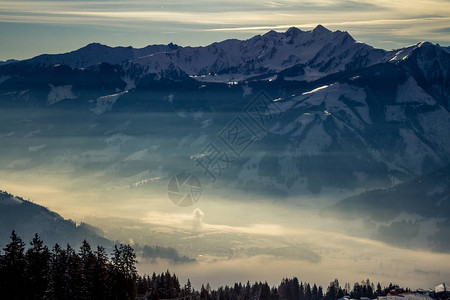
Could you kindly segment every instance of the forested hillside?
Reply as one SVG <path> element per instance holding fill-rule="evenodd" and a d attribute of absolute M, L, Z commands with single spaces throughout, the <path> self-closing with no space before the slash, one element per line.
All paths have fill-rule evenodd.
<path fill-rule="evenodd" d="M 385 295 L 393 288 L 398 286 L 391 284 L 383 288 L 379 282 L 376 286 L 368 279 L 352 286 L 347 282 L 342 288 L 337 278 L 324 290 L 322 286 L 305 282 L 299 282 L 298 278 L 283 278 L 279 286 L 270 286 L 267 282 L 243 283 L 236 283 L 232 286 L 222 286 L 216 289 L 212 289 L 208 282 L 199 289 L 192 287 L 189 278 L 183 286 L 175 274 L 171 274 L 167 269 L 166 273 L 139 276 L 136 269 L 137 260 L 134 250 L 130 245 L 116 245 L 112 253 L 107 253 L 103 247 L 99 246 L 94 250 L 88 242 L 84 241 L 81 247 L 77 250 L 68 245 L 64 247 L 56 244 L 50 250 L 36 234 L 28 246 L 13 230 L 10 242 L 0 251 L 0 295 L 2 299 L 98 299 L 197 299 L 206 300 L 221 299 L 300 300 L 335 300 L 349 294 L 352 298 L 368 297 L 372 298 Z"/>

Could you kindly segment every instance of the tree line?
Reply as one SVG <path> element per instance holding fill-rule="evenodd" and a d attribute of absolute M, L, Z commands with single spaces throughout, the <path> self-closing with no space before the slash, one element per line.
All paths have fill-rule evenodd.
<path fill-rule="evenodd" d="M 69 245 L 63 248 L 56 243 L 50 250 L 36 233 L 28 248 L 14 230 L 11 235 L 11 240 L 0 253 L 0 295 L 2 299 L 30 299 L 99 300 L 106 299 L 123 300 L 148 299 L 152 300 L 167 299 L 208 300 L 336 300 L 347 295 L 356 299 L 363 297 L 374 298 L 385 295 L 397 285 L 390 284 L 386 287 L 382 287 L 379 282 L 376 286 L 368 279 L 359 283 L 355 283 L 352 287 L 347 283 L 342 287 L 336 278 L 324 291 L 322 286 L 305 282 L 299 282 L 298 278 L 284 278 L 278 286 L 271 286 L 266 282 L 244 283 L 236 283 L 232 286 L 222 286 L 216 289 L 212 289 L 209 284 L 204 285 L 198 290 L 194 289 L 189 280 L 182 286 L 176 275 L 167 271 L 160 274 L 138 276 L 136 268 L 137 261 L 134 249 L 129 245 L 117 244 L 109 255 L 100 245 L 94 251 L 88 242 L 84 240 L 78 252 Z"/>
<path fill-rule="evenodd" d="M 256 282 L 251 285 L 248 280 L 246 284 L 236 283 L 232 286 L 223 286 L 216 289 L 211 289 L 210 284 L 202 285 L 200 290 L 193 289 L 189 280 L 184 286 L 181 286 L 177 277 L 168 271 L 159 275 L 153 273 L 153 276 L 138 276 L 137 281 L 137 288 L 139 299 L 149 299 L 153 300 L 164 299 L 189 299 L 212 300 L 335 300 L 346 296 L 356 299 L 360 299 L 361 297 L 374 298 L 387 295 L 387 293 L 398 286 L 391 283 L 386 287 L 382 287 L 379 282 L 376 286 L 368 279 L 352 286 L 348 283 L 341 287 L 337 278 L 331 282 L 325 291 L 322 286 L 305 282 L 299 282 L 298 278 L 284 278 L 278 286 L 279 287 L 271 286 L 266 282 Z"/>
<path fill-rule="evenodd" d="M 17 235 L 14 230 L 11 235 L 11 241 L 3 249 L 5 253 L 0 253 L 0 299 L 18 299 L 22 300 L 33 299 L 65 299 L 69 300 L 88 299 L 136 299 L 136 281 L 137 277 L 136 264 L 136 255 L 132 247 L 128 245 L 116 245 L 111 255 L 107 254 L 105 249 L 100 246 L 94 251 L 86 240 L 82 244 L 78 252 L 69 245 L 64 248 L 57 244 L 50 250 L 36 234 L 25 251 L 25 243 Z"/>

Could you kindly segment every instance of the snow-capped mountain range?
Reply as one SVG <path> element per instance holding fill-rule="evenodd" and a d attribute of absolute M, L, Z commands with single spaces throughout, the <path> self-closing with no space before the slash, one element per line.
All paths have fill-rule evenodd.
<path fill-rule="evenodd" d="M 126 75 L 137 81 L 148 75 L 159 76 L 176 71 L 179 75 L 183 74 L 204 82 L 225 82 L 246 80 L 256 76 L 270 76 L 287 70 L 286 79 L 311 81 L 333 73 L 361 68 L 379 63 L 388 62 L 397 63 L 406 59 L 420 48 L 432 48 L 436 51 L 448 53 L 448 48 L 436 46 L 428 43 L 421 43 L 397 50 L 389 51 L 378 49 L 354 40 L 349 33 L 338 31 L 333 32 L 319 25 L 314 29 L 306 32 L 294 27 L 284 32 L 270 31 L 263 35 L 258 35 L 246 40 L 230 39 L 203 47 L 183 47 L 172 44 L 166 45 L 152 45 L 139 49 L 135 49 L 131 47 L 110 47 L 96 43 L 92 43 L 78 50 L 62 54 L 45 54 L 20 62 L 27 64 L 45 66 L 65 65 L 79 69 L 90 67 L 100 63 L 106 63 L 114 65 L 122 65 Z M 424 59 L 422 67 L 426 67 L 427 60 Z M 18 61 L 10 61 L 6 64 L 16 63 Z M 427 61 L 432 64 L 432 59 Z"/>
<path fill-rule="evenodd" d="M 183 47 L 172 44 L 150 46 L 139 49 L 92 44 L 70 53 L 38 56 L 31 59 L 0 65 L 0 107 L 30 107 L 62 113 L 83 112 L 83 125 L 75 120 L 72 131 L 103 135 L 124 134 L 131 136 L 152 131 L 155 127 L 164 132 L 164 123 L 148 119 L 142 120 L 135 113 L 172 112 L 186 131 L 170 132 L 179 143 L 171 146 L 182 158 L 197 154 L 208 140 L 214 139 L 227 121 L 212 113 L 233 112 L 236 116 L 262 89 L 272 97 L 274 106 L 284 114 L 273 124 L 268 135 L 254 146 L 255 156 L 239 161 L 239 168 L 234 170 L 235 186 L 245 189 L 253 189 L 253 184 L 286 195 L 294 195 L 301 190 L 318 193 L 325 187 L 349 189 L 387 186 L 434 170 L 450 163 L 450 78 L 450 54 L 447 48 L 425 42 L 392 51 L 377 49 L 353 39 L 349 33 L 329 30 L 320 25 L 308 32 L 293 27 L 284 32 L 273 31 L 244 40 L 227 40 L 202 47 Z M 137 149 L 135 144 L 114 149 L 106 139 L 98 142 L 108 149 L 105 153 L 95 152 L 101 162 L 113 164 L 138 152 L 142 161 L 152 156 L 145 149 Z M 41 136 L 56 134 L 60 124 L 52 124 L 47 128 L 39 126 L 21 134 L 28 136 L 37 130 Z M 97 150 L 84 149 L 75 159 L 79 165 L 93 163 L 92 159 L 84 162 L 80 159 Z M 8 123 L 0 135 L 0 139 L 8 139 L 17 128 Z M 137 174 L 151 174 L 152 170 L 132 161 L 138 169 L 130 178 Z M 118 125 L 107 118 L 125 113 L 127 119 Z M 147 146 L 159 149 L 161 157 L 167 156 L 167 149 L 157 144 Z M 46 152 L 51 146 L 47 145 L 37 152 Z M 118 169 L 131 164 L 128 159 Z"/>
<path fill-rule="evenodd" d="M 177 70 L 202 81 L 214 81 L 219 82 L 240 81 L 263 75 L 269 76 L 284 70 L 294 67 L 299 68 L 291 74 L 292 79 L 313 80 L 335 72 L 358 68 L 381 62 L 387 58 L 385 51 L 375 49 L 365 44 L 356 42 L 348 33 L 339 31 L 332 32 L 320 25 L 311 31 L 303 31 L 293 27 L 282 33 L 271 31 L 263 35 L 259 35 L 247 40 L 228 40 L 203 47 L 187 47 L 171 52 L 163 52 L 136 59 L 127 63 L 125 67 L 128 72 L 135 74 L 136 69 L 142 70 L 137 77 L 147 74 L 157 74 L 170 68 Z"/>
<path fill-rule="evenodd" d="M 425 42 L 390 51 L 375 48 L 354 40 L 349 33 L 318 27 L 308 32 L 293 27 L 285 32 L 273 31 L 244 40 L 228 40 L 201 47 L 183 47 L 172 44 L 150 46 L 140 49 L 128 47 L 110 47 L 95 43 L 69 53 L 38 56 L 27 60 L 0 62 L 0 171 L 20 180 L 31 173 L 51 177 L 60 174 L 86 189 L 107 195 L 118 190 L 166 193 L 167 182 L 175 172 L 187 171 L 197 175 L 205 186 L 217 188 L 217 192 L 235 190 L 255 198 L 285 199 L 311 205 L 325 207 L 346 198 L 332 209 L 346 210 L 356 202 L 361 202 L 360 215 L 369 202 L 378 197 L 387 197 L 379 202 L 387 219 L 377 222 L 379 232 L 390 232 L 393 239 L 397 237 L 397 228 L 411 225 L 437 228 L 432 235 L 417 233 L 417 240 L 430 239 L 449 230 L 448 173 L 450 162 L 450 48 Z M 236 117 L 257 134 L 259 138 L 238 156 L 218 138 Z M 234 162 L 212 183 L 193 158 L 205 157 L 212 141 Z M 277 111 L 278 117 L 269 119 L 263 131 L 246 114 L 248 108 L 261 94 L 269 96 L 266 112 Z M 415 187 L 413 203 L 406 209 L 410 187 Z M 448 242 L 433 245 L 437 250 L 448 249 Z M 442 210 L 434 219 L 426 208 Z M 387 214 L 391 201 L 395 208 L 395 216 Z"/>
<path fill-rule="evenodd" d="M 286 80 L 312 81 L 337 72 L 361 69 L 375 64 L 388 62 L 398 64 L 406 61 L 409 57 L 414 56 L 418 69 L 423 71 L 425 77 L 440 76 L 441 83 L 448 86 L 448 58 L 448 48 L 423 42 L 397 50 L 389 51 L 374 48 L 361 42 L 355 41 L 349 33 L 340 31 L 333 32 L 320 25 L 309 32 L 293 27 L 284 32 L 270 31 L 263 35 L 258 35 L 246 40 L 230 39 L 203 47 L 182 47 L 174 44 L 164 45 L 152 45 L 139 49 L 128 47 L 110 47 L 96 43 L 90 44 L 80 49 L 65 54 L 44 54 L 27 60 L 2 62 L 3 67 L 0 72 L 6 74 L 17 65 L 31 67 L 52 67 L 63 65 L 76 69 L 84 69 L 103 63 L 120 66 L 123 81 L 127 82 L 129 87 L 138 85 L 149 77 L 153 79 L 188 76 L 202 82 L 240 82 L 254 78 L 263 78 L 274 79 L 281 75 Z"/>
<path fill-rule="evenodd" d="M 135 59 L 161 52 L 168 52 L 176 50 L 180 48 L 179 46 L 173 44 L 165 45 L 150 45 L 146 47 L 137 49 L 130 47 L 111 47 L 97 43 L 92 43 L 80 49 L 68 53 L 60 54 L 46 54 L 40 55 L 28 60 L 24 60 L 24 62 L 45 66 L 64 65 L 70 66 L 72 68 L 78 68 L 83 69 L 100 63 L 117 64 L 122 64 Z"/>

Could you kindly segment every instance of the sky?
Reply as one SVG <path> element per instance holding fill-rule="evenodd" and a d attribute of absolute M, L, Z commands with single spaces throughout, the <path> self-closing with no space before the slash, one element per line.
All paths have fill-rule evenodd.
<path fill-rule="evenodd" d="M 171 43 L 195 46 L 208 44 L 230 38 L 245 39 L 271 30 L 284 31 L 290 27 L 295 26 L 303 30 L 309 30 L 320 24 L 332 30 L 348 31 L 355 39 L 379 48 L 395 49 L 422 41 L 428 41 L 446 46 L 450 45 L 450 2 L 446 0 L 400 0 L 396 1 L 386 0 L 357 1 L 351 0 L 320 0 L 316 1 L 290 0 L 251 0 L 245 1 L 231 0 L 227 1 L 203 0 L 184 1 L 180 0 L 156 1 L 132 0 L 127 1 L 111 0 L 46 0 L 22 1 L 0 1 L 0 60 L 29 58 L 44 53 L 62 53 L 80 48 L 91 42 L 97 42 L 113 46 L 124 46 L 143 47 L 150 44 Z"/>

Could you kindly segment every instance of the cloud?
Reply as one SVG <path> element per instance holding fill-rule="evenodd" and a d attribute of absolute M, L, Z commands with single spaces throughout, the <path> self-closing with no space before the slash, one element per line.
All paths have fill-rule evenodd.
<path fill-rule="evenodd" d="M 160 258 L 161 259 L 166 259 L 175 263 L 193 263 L 197 261 L 186 256 L 181 256 L 175 248 L 170 247 L 166 247 L 156 246 L 153 247 L 146 245 L 142 248 L 142 258 L 146 261 L 156 262 L 156 259 Z"/>
<path fill-rule="evenodd" d="M 278 247 L 280 248 L 271 247 L 251 248 L 246 251 L 246 253 L 253 256 L 258 255 L 271 255 L 279 258 L 279 257 L 296 260 L 307 261 L 313 263 L 321 263 L 322 257 L 318 254 L 312 250 L 306 245 L 292 245 L 294 246 Z"/>
<path fill-rule="evenodd" d="M 193 214 L 194 218 L 193 219 L 193 229 L 195 230 L 199 230 L 202 228 L 203 224 L 203 218 L 204 214 L 199 208 L 195 208 L 197 209 L 194 209 Z"/>
<path fill-rule="evenodd" d="M 374 2 L 342 0 L 338 1 L 268 1 L 264 2 L 252 1 L 243 6 L 234 1 L 225 5 L 215 2 L 194 1 L 189 6 L 180 1 L 173 1 L 167 5 L 157 5 L 153 3 L 134 1 L 127 2 L 127 6 L 122 6 L 118 1 L 75 1 L 22 1 L 16 2 L 0 1 L 1 21 L 8 22 L 66 23 L 71 24 L 80 19 L 100 24 L 107 21 L 117 21 L 134 23 L 139 22 L 158 22 L 184 24 L 223 25 L 253 25 L 259 28 L 266 26 L 279 26 L 280 22 L 293 24 L 297 24 L 299 19 L 305 20 L 310 24 L 327 23 L 331 25 L 360 24 L 371 24 L 375 22 L 387 24 L 404 20 L 417 20 L 430 15 L 438 15 L 447 16 L 450 11 L 450 5 L 444 1 L 433 1 L 425 4 L 421 1 L 416 2 L 413 7 L 408 3 L 400 1 L 395 4 L 380 0 Z"/>
<path fill-rule="evenodd" d="M 161 2 L 134 0 L 125 3 L 120 1 L 0 1 L 0 22 L 6 24 L 0 29 L 3 37 L 0 41 L 6 46 L 2 50 L 3 59 L 27 57 L 45 52 L 58 53 L 63 47 L 65 51 L 73 50 L 71 45 L 82 47 L 84 42 L 102 42 L 107 44 L 145 46 L 151 43 L 167 43 L 172 42 L 182 45 L 203 45 L 229 38 L 250 38 L 252 34 L 261 34 L 269 30 L 285 30 L 293 25 L 307 31 L 320 23 L 334 30 L 348 30 L 356 39 L 381 48 L 396 48 L 426 40 L 443 44 L 450 42 L 450 38 L 445 29 L 450 27 L 450 2 L 443 0 L 417 0 L 412 6 L 410 2 L 402 0 L 396 1 L 381 0 L 369 1 L 337 0 L 304 1 L 290 0 L 272 0 L 262 1 L 250 0 L 244 3 L 240 1 L 196 0 L 187 2 L 179 0 Z M 67 32 L 72 32 L 76 39 L 67 40 Z M 30 35 L 28 39 L 14 39 L 24 34 Z M 32 42 L 33 48 L 27 47 Z"/>
<path fill-rule="evenodd" d="M 431 22 L 450 22 L 450 17 L 442 17 L 439 16 L 435 17 L 410 18 L 406 19 L 378 19 L 368 20 L 352 21 L 330 22 L 325 22 L 320 25 L 327 26 L 336 26 L 334 27 L 343 26 L 366 26 L 389 25 L 398 25 L 415 23 L 420 22 L 424 23 Z M 270 26 L 257 26 L 235 27 L 228 27 L 218 28 L 204 29 L 207 31 L 255 31 L 278 30 L 285 30 L 291 27 L 304 28 L 312 28 L 318 25 L 315 23 L 304 23 L 296 24 L 289 24 Z"/>
<path fill-rule="evenodd" d="M 441 27 L 443 28 L 438 28 L 434 30 L 435 32 L 440 33 L 450 33 L 450 27 Z"/>
<path fill-rule="evenodd" d="M 267 223 L 263 224 L 259 224 L 257 223 L 244 226 L 235 226 L 223 224 L 213 224 L 205 222 L 203 219 L 205 215 L 199 208 L 196 208 L 192 214 L 184 214 L 180 213 L 176 214 L 171 213 L 157 212 L 153 211 L 148 213 L 146 217 L 142 219 L 142 222 L 150 224 L 159 225 L 183 231 L 190 232 L 193 230 L 203 236 L 219 234 L 253 234 L 265 236 L 277 236 L 292 233 L 294 232 L 290 229 L 280 225 Z"/>

